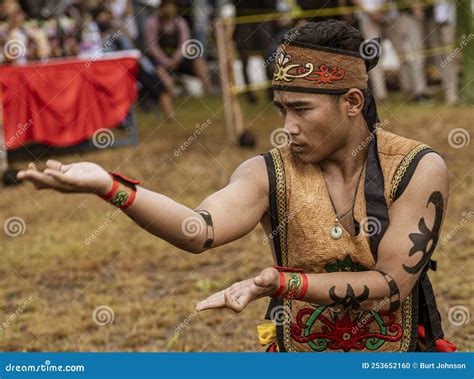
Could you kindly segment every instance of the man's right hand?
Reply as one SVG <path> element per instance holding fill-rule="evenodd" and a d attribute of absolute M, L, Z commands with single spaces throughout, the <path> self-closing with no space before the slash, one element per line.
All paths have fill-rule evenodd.
<path fill-rule="evenodd" d="M 111 175 L 99 165 L 91 162 L 81 162 L 65 165 L 58 161 L 50 159 L 46 163 L 46 169 L 42 172 L 36 168 L 35 163 L 29 163 L 28 169 L 19 171 L 16 177 L 20 180 L 24 179 L 33 183 L 38 190 L 45 189 L 53 189 L 65 193 L 95 193 L 99 195 L 104 195 L 111 189 L 113 182 Z"/>

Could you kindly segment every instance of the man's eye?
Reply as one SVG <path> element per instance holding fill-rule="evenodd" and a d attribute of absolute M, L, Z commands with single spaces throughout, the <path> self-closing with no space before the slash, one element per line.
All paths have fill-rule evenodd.
<path fill-rule="evenodd" d="M 302 114 L 306 111 L 308 110 L 305 108 L 295 108 L 295 111 L 296 113 L 301 115 Z"/>

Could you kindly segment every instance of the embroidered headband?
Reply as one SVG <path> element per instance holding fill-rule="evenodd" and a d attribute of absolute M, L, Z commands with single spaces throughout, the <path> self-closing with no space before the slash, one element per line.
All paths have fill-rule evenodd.
<path fill-rule="evenodd" d="M 272 86 L 274 90 L 328 94 L 341 94 L 352 88 L 364 89 L 368 87 L 368 69 L 372 64 L 368 67 L 365 59 L 356 52 L 312 45 L 300 42 L 284 42 L 278 47 Z"/>

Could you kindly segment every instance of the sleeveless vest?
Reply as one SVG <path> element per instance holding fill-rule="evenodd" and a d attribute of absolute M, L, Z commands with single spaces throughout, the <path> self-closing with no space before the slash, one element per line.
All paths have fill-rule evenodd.
<path fill-rule="evenodd" d="M 281 266 L 300 268 L 309 273 L 352 272 L 371 270 L 375 268 L 377 256 L 371 247 L 370 239 L 383 237 L 383 226 L 367 214 L 364 183 L 367 166 L 363 171 L 358 186 L 354 209 L 354 219 L 357 235 L 352 236 L 344 230 L 342 236 L 336 240 L 331 237 L 330 232 L 336 218 L 322 172 L 318 165 L 303 162 L 293 155 L 287 146 L 264 153 L 270 184 L 270 215 L 272 226 L 272 241 L 275 248 L 277 264 Z M 435 268 L 432 260 L 420 276 L 411 293 L 394 313 L 383 312 L 375 306 L 371 312 L 343 308 L 336 306 L 325 306 L 299 301 L 272 299 L 266 317 L 275 319 L 277 328 L 276 333 L 279 351 L 303 351 L 312 352 L 335 351 L 378 351 L 382 352 L 413 351 L 417 348 L 418 324 L 424 324 L 427 336 L 425 350 L 434 350 L 434 340 L 443 337 L 439 314 L 437 310 L 433 292 L 426 273 L 429 268 Z M 384 177 L 385 199 L 388 207 L 401 195 L 408 184 L 421 157 L 432 150 L 426 145 L 382 130 L 377 133 L 379 159 Z M 419 313 L 420 301 L 423 308 Z"/>

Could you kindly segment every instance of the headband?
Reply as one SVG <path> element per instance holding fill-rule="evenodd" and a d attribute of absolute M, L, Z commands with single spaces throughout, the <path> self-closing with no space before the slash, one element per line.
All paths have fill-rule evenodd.
<path fill-rule="evenodd" d="M 342 94 L 351 88 L 366 89 L 368 85 L 368 71 L 377 64 L 379 54 L 372 56 L 365 55 L 367 47 L 379 46 L 379 39 L 366 40 L 361 47 L 361 55 L 357 52 L 314 45 L 296 41 L 285 41 L 278 47 L 272 84 L 272 89 L 277 90 L 325 94 Z"/>

